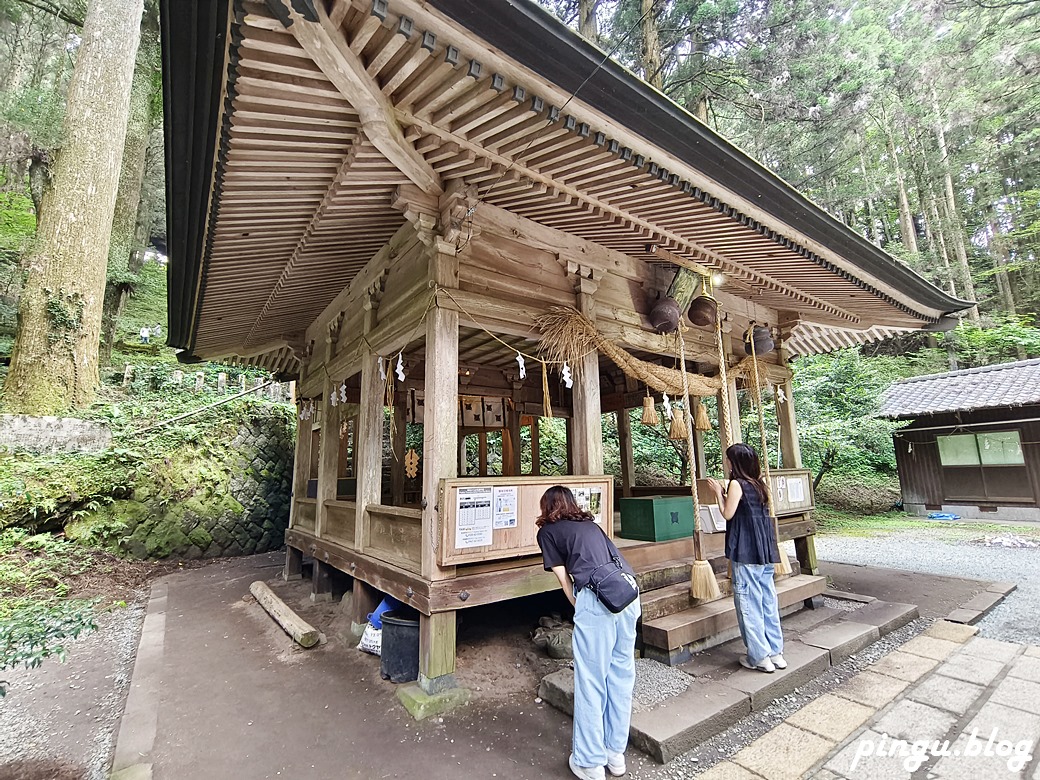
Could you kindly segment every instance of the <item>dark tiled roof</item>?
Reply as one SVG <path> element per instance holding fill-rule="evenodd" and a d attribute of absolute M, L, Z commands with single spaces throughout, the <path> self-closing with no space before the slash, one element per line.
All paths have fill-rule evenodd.
<path fill-rule="evenodd" d="M 935 414 L 988 408 L 1011 407 L 1040 404 L 1040 358 L 1022 361 L 988 366 L 914 378 L 895 382 L 883 395 L 878 416 L 890 418 L 908 418 Z"/>

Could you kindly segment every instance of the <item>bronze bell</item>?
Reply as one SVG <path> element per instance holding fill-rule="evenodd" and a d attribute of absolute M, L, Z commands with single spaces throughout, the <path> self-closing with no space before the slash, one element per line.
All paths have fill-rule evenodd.
<path fill-rule="evenodd" d="M 718 303 L 713 297 L 706 295 L 700 295 L 693 300 L 688 311 L 688 316 L 693 324 L 702 327 L 715 324 L 718 312 Z"/>
<path fill-rule="evenodd" d="M 649 316 L 652 327 L 659 333 L 671 333 L 677 330 L 682 313 L 678 304 L 674 299 L 666 297 L 659 300 L 652 309 Z"/>
<path fill-rule="evenodd" d="M 758 356 L 766 354 L 774 350 L 775 344 L 772 338 L 769 328 L 762 326 L 754 326 L 751 331 L 750 338 L 745 334 L 744 346 L 745 354 L 752 355 L 752 340 L 754 345 L 754 354 Z"/>

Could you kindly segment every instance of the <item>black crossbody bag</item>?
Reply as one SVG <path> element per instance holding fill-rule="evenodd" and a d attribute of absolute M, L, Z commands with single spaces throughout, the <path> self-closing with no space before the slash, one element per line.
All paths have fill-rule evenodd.
<path fill-rule="evenodd" d="M 587 585 L 610 611 L 615 614 L 624 611 L 639 595 L 639 591 L 632 576 L 625 572 L 619 555 L 612 553 L 611 560 L 596 567 L 591 574 Z"/>

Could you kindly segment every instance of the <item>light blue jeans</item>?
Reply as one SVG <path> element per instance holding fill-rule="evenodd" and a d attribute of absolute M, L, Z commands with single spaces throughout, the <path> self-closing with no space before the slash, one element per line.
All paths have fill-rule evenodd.
<path fill-rule="evenodd" d="M 752 665 L 757 665 L 770 656 L 783 654 L 783 641 L 778 604 L 773 576 L 774 564 L 761 565 L 732 562 L 731 566 L 734 598 L 740 634 L 746 646 L 748 658 Z"/>
<path fill-rule="evenodd" d="M 607 753 L 624 753 L 628 743 L 633 690 L 635 678 L 634 649 L 636 634 L 636 623 L 640 614 L 639 597 L 622 612 L 617 614 L 610 612 L 587 586 L 576 595 L 573 642 L 575 678 L 574 692 L 573 751 L 575 764 L 581 767 L 603 767 L 607 762 Z"/>

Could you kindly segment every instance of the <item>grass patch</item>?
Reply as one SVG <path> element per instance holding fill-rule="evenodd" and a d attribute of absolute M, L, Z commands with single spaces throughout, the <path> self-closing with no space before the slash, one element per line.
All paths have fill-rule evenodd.
<path fill-rule="evenodd" d="M 933 521 L 900 511 L 892 511 L 870 514 L 858 513 L 822 505 L 813 512 L 820 536 L 872 537 L 898 533 L 912 533 L 916 535 L 924 535 L 958 541 L 994 536 L 1012 535 L 1040 539 L 1040 527 L 1028 525 L 1013 525 L 983 522 Z"/>

